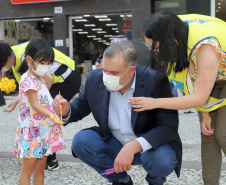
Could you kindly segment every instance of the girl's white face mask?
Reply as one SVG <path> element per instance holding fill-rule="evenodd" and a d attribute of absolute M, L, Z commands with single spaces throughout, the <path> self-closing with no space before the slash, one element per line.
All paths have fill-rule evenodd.
<path fill-rule="evenodd" d="M 44 76 L 49 72 L 51 64 L 49 65 L 36 64 L 32 58 L 33 63 L 37 66 L 35 71 L 31 66 L 31 68 L 36 75 L 42 77 Z"/>
<path fill-rule="evenodd" d="M 113 91 L 117 91 L 123 88 L 128 81 L 129 81 L 131 77 L 128 80 L 125 84 L 121 85 L 119 84 L 120 80 L 121 77 L 124 76 L 124 75 L 130 68 L 131 67 L 129 67 L 126 72 L 123 75 L 119 76 L 107 75 L 107 74 L 103 72 L 103 82 L 106 87 L 110 90 Z"/>

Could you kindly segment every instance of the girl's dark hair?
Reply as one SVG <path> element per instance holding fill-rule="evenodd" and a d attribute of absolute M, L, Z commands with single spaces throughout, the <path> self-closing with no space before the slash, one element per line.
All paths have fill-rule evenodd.
<path fill-rule="evenodd" d="M 24 73 L 28 70 L 28 66 L 26 60 L 26 56 L 30 56 L 35 62 L 35 60 L 44 61 L 50 61 L 52 64 L 54 60 L 54 51 L 53 49 L 47 41 L 41 38 L 36 38 L 38 39 L 32 39 L 27 46 L 25 50 L 25 58 L 23 62 L 22 62 L 17 71 L 19 73 L 22 75 Z"/>
<path fill-rule="evenodd" d="M 189 63 L 187 57 L 187 52 L 188 30 L 188 25 L 185 25 L 181 19 L 176 15 L 168 11 L 162 11 L 152 15 L 150 20 L 148 21 L 144 27 L 144 33 L 145 37 L 153 40 L 152 49 L 150 55 L 149 62 L 155 62 L 155 67 L 158 72 L 164 70 L 168 76 L 173 69 L 175 72 L 179 72 L 189 66 Z M 154 61 L 152 55 L 153 57 L 156 42 L 159 42 L 159 49 L 158 62 Z"/>
<path fill-rule="evenodd" d="M 8 60 L 8 57 L 11 56 L 12 52 L 12 51 L 9 44 L 7 43 L 0 42 L 0 70 L 2 70 L 2 69 L 6 64 Z"/>

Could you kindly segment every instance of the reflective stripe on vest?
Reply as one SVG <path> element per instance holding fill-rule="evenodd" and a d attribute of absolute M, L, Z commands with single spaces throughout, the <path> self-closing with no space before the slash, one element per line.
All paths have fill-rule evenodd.
<path fill-rule="evenodd" d="M 69 68 L 61 75 L 64 80 L 71 74 L 72 71 L 73 70 Z"/>
<path fill-rule="evenodd" d="M 175 74 L 173 71 L 169 76 L 169 79 L 171 83 L 172 81 L 174 85 L 178 87 L 178 89 L 184 93 L 186 95 L 194 94 L 193 93 L 193 85 L 191 80 L 190 77 L 188 69 L 188 67 L 181 72 Z M 205 104 L 202 106 L 194 108 L 198 111 L 203 112 L 210 112 L 215 110 L 221 107 L 226 105 L 226 98 L 220 99 L 214 98 L 210 96 L 207 100 Z"/>

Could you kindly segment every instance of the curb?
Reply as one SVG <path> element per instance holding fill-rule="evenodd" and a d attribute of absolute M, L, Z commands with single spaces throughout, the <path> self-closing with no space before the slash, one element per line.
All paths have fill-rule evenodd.
<path fill-rule="evenodd" d="M 200 161 L 182 161 L 182 168 L 185 169 L 189 169 L 202 170 L 202 166 Z M 69 162 L 78 163 L 82 163 L 82 161 L 80 159 L 76 158 L 75 159 L 72 155 L 68 154 L 57 154 L 57 160 L 61 162 Z M 0 152 L 0 159 L 3 158 L 12 159 L 16 159 L 16 158 L 13 154 L 13 152 Z M 226 163 L 222 163 L 222 167 L 221 170 L 226 171 Z"/>

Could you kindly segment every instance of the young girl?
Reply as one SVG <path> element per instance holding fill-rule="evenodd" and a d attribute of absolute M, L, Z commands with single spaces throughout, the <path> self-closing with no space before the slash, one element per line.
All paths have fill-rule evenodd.
<path fill-rule="evenodd" d="M 46 82 L 42 79 L 50 74 L 48 74 L 50 66 L 53 62 L 54 56 L 54 52 L 51 46 L 43 39 L 33 39 L 28 44 L 25 51 L 25 61 L 29 66 L 28 70 L 21 76 L 19 87 L 19 107 L 18 126 L 16 134 L 16 139 L 14 149 L 14 153 L 17 158 L 23 158 L 23 163 L 19 179 L 19 185 L 30 185 L 30 179 L 33 172 L 33 185 L 40 185 L 44 184 L 44 171 L 48 155 L 65 148 L 62 132 L 59 124 L 62 124 L 58 116 L 53 112 L 52 105 L 53 100 L 50 94 Z"/>

